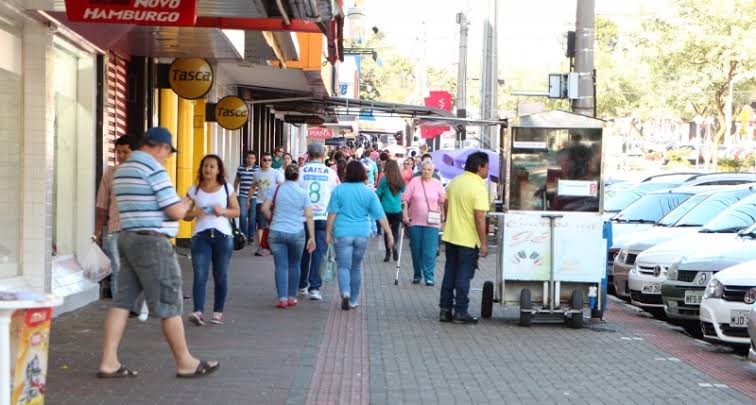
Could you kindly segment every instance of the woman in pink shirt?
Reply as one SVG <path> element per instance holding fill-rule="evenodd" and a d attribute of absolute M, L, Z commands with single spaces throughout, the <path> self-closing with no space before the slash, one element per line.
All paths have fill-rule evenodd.
<path fill-rule="evenodd" d="M 403 214 L 403 221 L 409 229 L 410 241 L 414 272 L 413 283 L 418 285 L 424 277 L 427 286 L 434 286 L 434 277 L 435 261 L 438 248 L 439 233 L 443 219 L 443 206 L 445 202 L 445 191 L 441 182 L 437 179 L 433 178 L 434 168 L 432 161 L 424 161 L 422 165 L 421 176 L 415 177 L 410 181 L 402 197 L 404 203 Z"/>
<path fill-rule="evenodd" d="M 414 175 L 413 167 L 414 165 L 414 161 L 410 158 L 406 158 L 403 162 L 401 172 L 403 178 L 406 184 L 410 182 Z"/>

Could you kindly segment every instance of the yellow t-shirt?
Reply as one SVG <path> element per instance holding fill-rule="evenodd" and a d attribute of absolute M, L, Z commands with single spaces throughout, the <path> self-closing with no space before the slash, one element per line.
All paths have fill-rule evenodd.
<path fill-rule="evenodd" d="M 446 188 L 448 211 L 442 239 L 446 242 L 463 247 L 475 248 L 481 245 L 475 222 L 475 210 L 488 212 L 489 208 L 488 192 L 485 181 L 476 174 L 466 171 L 462 175 L 458 176 L 449 183 Z"/>

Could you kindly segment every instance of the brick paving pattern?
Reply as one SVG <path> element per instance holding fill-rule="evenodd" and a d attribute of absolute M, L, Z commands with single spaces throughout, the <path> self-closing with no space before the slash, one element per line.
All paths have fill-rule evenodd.
<path fill-rule="evenodd" d="M 250 249 L 233 254 L 225 325 L 200 328 L 186 325 L 191 351 L 204 358 L 217 358 L 223 363 L 217 374 L 197 380 L 176 380 L 174 365 L 157 320 L 130 320 L 121 350 L 121 362 L 140 371 L 139 378 L 104 381 L 93 378 L 101 350 L 102 322 L 108 302 L 99 302 L 54 320 L 51 342 L 48 404 L 229 404 L 540 403 L 709 403 L 728 404 L 753 403 L 756 399 L 756 373 L 741 355 L 734 355 L 722 346 L 703 344 L 660 322 L 615 302 L 609 308 L 606 323 L 576 330 L 553 324 L 523 328 L 516 325 L 516 311 L 495 305 L 493 318 L 471 326 L 438 323 L 438 287 L 411 284 L 411 260 L 406 240 L 399 287 L 393 284 L 395 263 L 384 264 L 382 241 L 371 240 L 363 277 L 364 286 L 359 309 L 342 312 L 334 283 L 324 290 L 324 302 L 304 300 L 294 309 L 275 309 L 272 257 L 254 258 Z M 484 259 L 473 283 L 474 290 L 493 277 L 493 259 Z M 191 270 L 188 260 L 181 259 L 185 277 L 184 292 L 191 292 Z M 471 314 L 479 313 L 480 291 L 471 292 Z M 443 252 L 437 263 L 437 280 L 442 280 Z M 191 300 L 185 301 L 185 314 L 191 310 Z"/>

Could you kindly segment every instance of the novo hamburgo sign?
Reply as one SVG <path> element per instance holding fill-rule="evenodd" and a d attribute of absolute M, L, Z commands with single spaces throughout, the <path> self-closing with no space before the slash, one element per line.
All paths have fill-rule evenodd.
<path fill-rule="evenodd" d="M 196 22 L 196 0 L 66 0 L 66 14 L 68 19 L 72 21 L 89 22 L 130 24 L 161 26 L 194 26 Z"/>

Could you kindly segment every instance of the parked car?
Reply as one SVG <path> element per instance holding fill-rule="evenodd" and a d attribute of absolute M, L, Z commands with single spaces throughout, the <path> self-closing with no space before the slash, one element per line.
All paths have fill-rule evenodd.
<path fill-rule="evenodd" d="M 712 190 L 698 194 L 690 198 L 660 220 L 658 224 L 648 230 L 630 234 L 613 241 L 613 247 L 620 249 L 613 261 L 611 282 L 613 283 L 615 295 L 625 299 L 630 299 L 630 292 L 628 288 L 628 277 L 630 270 L 634 267 L 637 256 L 642 252 L 658 244 L 689 234 L 697 232 L 706 223 L 722 212 L 742 199 L 756 193 L 756 185 L 745 185 L 728 187 L 720 192 Z"/>
<path fill-rule="evenodd" d="M 727 268 L 715 274 L 706 286 L 700 308 L 700 319 L 703 338 L 739 345 L 746 345 L 750 343 L 748 331 L 748 323 L 750 312 L 750 308 L 756 300 L 756 261 L 749 261 L 732 267 Z"/>
<path fill-rule="evenodd" d="M 698 186 L 721 185 L 735 185 L 756 182 L 756 174 L 752 173 L 707 173 L 694 176 L 685 181 L 681 186 Z"/>
<path fill-rule="evenodd" d="M 752 363 L 756 364 L 756 303 L 751 305 L 748 325 L 749 333 L 751 344 L 749 351 L 748 358 Z"/>
<path fill-rule="evenodd" d="M 615 186 L 608 187 L 606 193 L 606 199 L 604 202 L 604 209 L 605 221 L 614 216 L 626 208 L 631 204 L 652 191 L 674 188 L 677 185 L 673 183 L 664 183 L 648 182 L 650 183 L 632 184 L 619 184 Z"/>
<path fill-rule="evenodd" d="M 681 258 L 694 255 L 702 251 L 710 251 L 730 248 L 737 239 L 737 233 L 741 230 L 751 227 L 756 217 L 756 193 L 745 198 L 719 214 L 706 224 L 696 233 L 678 238 L 659 244 L 640 253 L 637 257 L 635 263 L 628 276 L 628 287 L 632 301 L 643 304 L 648 307 L 659 308 L 666 305 L 662 298 L 663 287 L 653 287 L 649 285 L 662 285 L 667 276 L 667 271 L 674 262 Z M 665 314 L 681 311 L 684 316 L 688 308 L 683 306 L 664 307 Z M 644 284 L 639 276 L 641 273 L 653 280 Z M 697 304 L 695 319 L 698 320 Z"/>
<path fill-rule="evenodd" d="M 723 269 L 756 259 L 756 226 L 752 226 L 738 233 L 738 237 L 726 245 L 721 245 L 715 248 L 708 248 L 696 254 L 681 258 L 670 266 L 667 276 L 667 280 L 662 283 L 661 293 L 665 311 L 667 317 L 674 321 L 680 322 L 688 333 L 696 337 L 703 337 L 699 317 L 699 308 L 704 295 L 704 290 L 714 275 Z"/>

